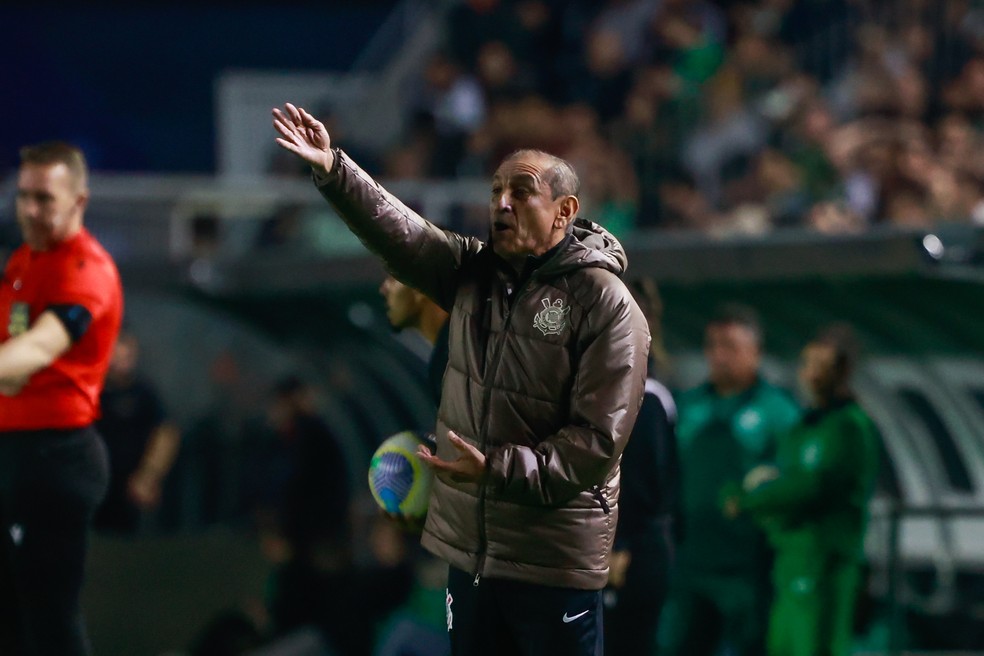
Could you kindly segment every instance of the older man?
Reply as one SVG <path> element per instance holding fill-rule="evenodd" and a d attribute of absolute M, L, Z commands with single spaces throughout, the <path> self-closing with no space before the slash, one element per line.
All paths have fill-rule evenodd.
<path fill-rule="evenodd" d="M 608 576 L 608 560 L 616 524 L 620 456 L 633 426 L 644 391 L 649 340 L 647 322 L 620 279 L 627 262 L 620 244 L 599 226 L 578 218 L 578 178 L 569 163 L 541 151 L 518 151 L 503 161 L 493 177 L 490 204 L 490 244 L 436 228 L 379 186 L 342 151 L 332 148 L 326 128 L 306 111 L 289 104 L 273 111 L 278 144 L 311 164 L 319 190 L 372 252 L 380 256 L 394 277 L 424 293 L 450 312 L 450 355 L 438 417 L 437 453 L 420 455 L 437 473 L 421 544 L 450 564 L 446 609 L 453 654 L 472 656 L 510 654 L 603 654 L 601 593 Z"/>

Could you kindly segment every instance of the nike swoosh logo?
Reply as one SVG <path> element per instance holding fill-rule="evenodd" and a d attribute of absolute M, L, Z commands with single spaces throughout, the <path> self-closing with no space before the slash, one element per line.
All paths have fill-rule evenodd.
<path fill-rule="evenodd" d="M 577 614 L 573 616 L 568 616 L 566 611 L 562 619 L 564 623 L 569 623 L 576 620 L 590 612 L 590 609 Z"/>

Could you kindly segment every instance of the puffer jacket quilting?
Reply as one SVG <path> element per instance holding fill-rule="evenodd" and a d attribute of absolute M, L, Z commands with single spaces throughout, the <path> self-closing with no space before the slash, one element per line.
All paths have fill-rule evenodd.
<path fill-rule="evenodd" d="M 607 581 L 608 559 L 617 519 L 618 463 L 643 398 L 649 343 L 647 322 L 619 278 L 626 264 L 623 250 L 614 237 L 589 221 L 575 220 L 571 242 L 538 268 L 520 289 L 510 290 L 516 281 L 498 257 L 480 241 L 444 231 L 422 219 L 368 177 L 341 151 L 336 151 L 335 166 L 318 187 L 364 244 L 381 258 L 395 278 L 426 293 L 451 312 L 449 360 L 437 425 L 438 455 L 449 460 L 458 456 L 446 437 L 451 429 L 484 451 L 488 462 L 488 476 L 481 482 L 459 482 L 442 477 L 435 480 L 421 544 L 457 568 L 477 574 L 573 588 L 600 589 Z"/>

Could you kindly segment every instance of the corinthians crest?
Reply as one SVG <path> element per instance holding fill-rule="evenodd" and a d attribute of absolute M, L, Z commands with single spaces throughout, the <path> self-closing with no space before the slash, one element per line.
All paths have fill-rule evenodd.
<path fill-rule="evenodd" d="M 569 306 L 565 307 L 562 300 L 558 299 L 552 303 L 549 297 L 541 300 L 544 309 L 537 313 L 534 319 L 533 325 L 545 335 L 559 334 L 567 325 L 567 316 L 570 310 Z"/>

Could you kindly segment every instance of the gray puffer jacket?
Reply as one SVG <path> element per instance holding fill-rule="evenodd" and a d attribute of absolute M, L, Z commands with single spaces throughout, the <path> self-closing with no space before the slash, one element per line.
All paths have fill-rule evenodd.
<path fill-rule="evenodd" d="M 342 151 L 336 150 L 335 164 L 325 180 L 317 180 L 320 191 L 370 250 L 380 256 L 395 278 L 425 293 L 451 312 L 449 360 L 438 417 L 438 455 L 450 461 L 459 455 L 446 438 L 451 429 L 479 448 L 488 460 L 487 476 L 480 482 L 460 482 L 443 476 L 435 481 L 421 544 L 455 567 L 475 574 L 580 589 L 601 589 L 607 582 L 609 554 L 616 526 L 620 458 L 642 402 L 650 334 L 644 317 L 620 279 L 627 261 L 618 241 L 598 225 L 577 219 L 571 236 L 523 282 L 484 242 L 439 229 L 417 215 L 361 171 Z"/>

